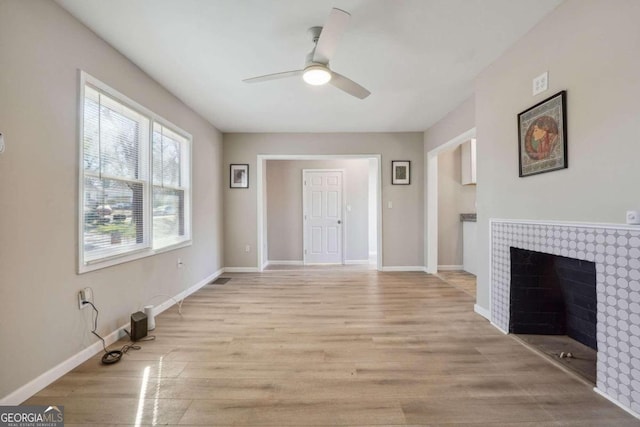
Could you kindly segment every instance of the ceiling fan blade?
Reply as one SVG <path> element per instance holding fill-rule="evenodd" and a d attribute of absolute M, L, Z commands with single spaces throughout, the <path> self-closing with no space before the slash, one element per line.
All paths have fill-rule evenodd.
<path fill-rule="evenodd" d="M 245 79 L 244 78 L 243 82 L 250 83 L 255 83 L 285 78 L 298 76 L 302 75 L 304 70 L 293 70 L 295 71 L 290 71 L 270 74 L 251 78 Z"/>
<path fill-rule="evenodd" d="M 338 73 L 332 71 L 332 77 L 329 83 L 338 88 L 351 95 L 360 99 L 363 99 L 369 96 L 372 93 L 357 83 L 342 75 Z"/>
<path fill-rule="evenodd" d="M 326 23 L 321 32 L 318 40 L 312 60 L 317 63 L 328 64 L 332 57 L 337 47 L 339 40 L 346 28 L 351 15 L 347 12 L 337 8 L 333 8 Z"/>

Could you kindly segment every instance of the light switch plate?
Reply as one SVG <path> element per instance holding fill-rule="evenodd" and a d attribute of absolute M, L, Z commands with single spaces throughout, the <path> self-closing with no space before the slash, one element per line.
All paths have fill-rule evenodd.
<path fill-rule="evenodd" d="M 548 88 L 548 73 L 546 70 L 544 73 L 540 75 L 533 79 L 533 94 L 534 96 L 547 90 Z"/>

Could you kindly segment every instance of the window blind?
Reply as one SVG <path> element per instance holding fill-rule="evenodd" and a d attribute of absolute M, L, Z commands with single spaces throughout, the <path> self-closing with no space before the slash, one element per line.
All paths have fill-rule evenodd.
<path fill-rule="evenodd" d="M 186 139 L 162 125 L 154 122 L 152 143 L 153 205 L 153 248 L 159 248 L 176 243 L 189 238 L 189 231 L 185 220 L 188 207 L 188 194 L 189 178 L 187 161 L 188 157 L 188 144 Z"/>
<path fill-rule="evenodd" d="M 142 249 L 148 246 L 144 231 L 144 188 L 147 184 L 148 158 L 145 154 L 145 142 L 148 138 L 149 126 L 149 119 L 105 94 L 90 86 L 85 86 L 83 132 L 84 192 L 83 197 L 84 225 L 83 242 L 85 263 Z"/>
<path fill-rule="evenodd" d="M 80 259 L 81 267 L 103 263 L 110 265 L 119 262 L 115 260 L 140 252 L 144 256 L 153 254 L 155 250 L 190 241 L 190 137 L 173 127 L 169 127 L 164 120 L 82 72 L 83 91 L 82 103 L 80 204 L 81 208 Z"/>

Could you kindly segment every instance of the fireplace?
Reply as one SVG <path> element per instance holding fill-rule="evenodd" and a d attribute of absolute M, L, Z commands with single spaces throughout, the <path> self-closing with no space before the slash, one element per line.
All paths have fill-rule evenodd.
<path fill-rule="evenodd" d="M 595 263 L 576 259 L 511 247 L 510 252 L 511 275 L 509 332 L 517 334 L 565 335 L 597 351 L 596 330 L 596 274 Z"/>
<path fill-rule="evenodd" d="M 489 271 L 490 293 L 490 317 L 493 324 L 505 333 L 509 333 L 513 324 L 529 324 L 518 319 L 511 307 L 512 266 L 511 262 L 512 248 L 520 249 L 574 259 L 585 263 L 584 267 L 595 271 L 595 345 L 597 352 L 596 391 L 640 417 L 640 227 L 612 224 L 559 223 L 492 219 L 490 223 L 490 260 Z M 547 291 L 539 290 L 535 293 L 557 296 L 558 291 Z M 579 339 L 593 343 L 589 333 Z M 593 311 L 588 308 L 586 317 L 593 319 Z"/>

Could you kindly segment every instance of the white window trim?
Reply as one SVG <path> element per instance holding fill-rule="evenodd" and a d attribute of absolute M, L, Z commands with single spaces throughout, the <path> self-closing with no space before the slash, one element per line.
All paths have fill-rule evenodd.
<path fill-rule="evenodd" d="M 78 134 L 79 156 L 78 171 L 79 181 L 76 201 L 78 208 L 77 226 L 78 230 L 77 242 L 78 246 L 78 274 L 81 274 L 147 257 L 192 245 L 192 202 L 193 174 L 192 170 L 193 142 L 192 135 L 174 124 L 141 105 L 82 70 L 79 70 L 78 113 Z M 188 165 L 188 184 L 184 207 L 185 229 L 185 238 L 181 239 L 172 245 L 153 249 L 152 222 L 153 201 L 150 190 L 148 195 L 145 217 L 145 246 L 139 250 L 91 261 L 84 260 L 84 205 L 82 201 L 84 197 L 84 146 L 83 142 L 84 132 L 84 109 L 85 87 L 87 83 L 148 118 L 150 127 L 149 134 L 148 165 L 152 164 L 151 140 L 153 133 L 153 123 L 156 122 L 186 139 L 189 148 Z M 146 187 L 153 188 L 152 178 L 150 174 Z"/>

